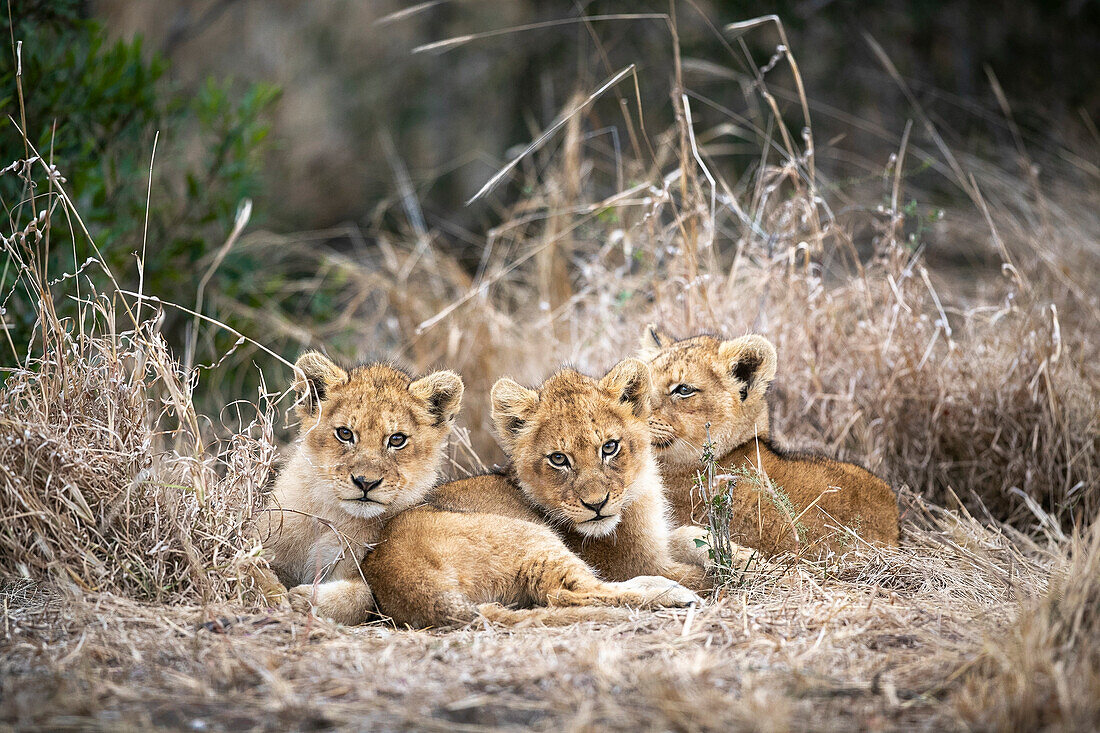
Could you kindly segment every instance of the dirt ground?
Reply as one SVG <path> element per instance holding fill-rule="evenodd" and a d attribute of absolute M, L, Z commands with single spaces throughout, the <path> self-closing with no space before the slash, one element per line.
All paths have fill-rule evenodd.
<path fill-rule="evenodd" d="M 350 628 L 276 609 L 245 612 L 229 606 L 187 607 L 140 604 L 108 594 L 76 598 L 27 584 L 5 594 L 0 689 L 0 722 L 15 729 L 246 730 L 398 729 L 467 730 L 531 728 L 538 730 L 743 730 L 964 729 L 950 702 L 951 691 L 985 640 L 1014 619 L 1022 592 L 1041 591 L 1047 574 L 1041 562 L 1022 553 L 1017 544 L 967 518 L 925 507 L 924 528 L 908 522 L 901 550 L 866 554 L 831 567 L 807 565 L 746 577 L 740 587 L 723 591 L 699 609 L 625 612 L 622 622 L 551 628 L 502 628 L 483 623 L 456 630 L 401 631 L 382 623 Z"/>

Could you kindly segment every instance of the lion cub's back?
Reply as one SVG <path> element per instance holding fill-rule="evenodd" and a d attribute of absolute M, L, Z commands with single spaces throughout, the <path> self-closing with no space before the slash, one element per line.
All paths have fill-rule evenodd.
<path fill-rule="evenodd" d="M 508 475 L 501 473 L 489 473 L 443 484 L 434 489 L 430 501 L 431 506 L 453 512 L 475 512 L 500 515 L 542 524 L 542 517 L 533 509 L 520 490 Z"/>
<path fill-rule="evenodd" d="M 897 546 L 899 531 L 899 515 L 896 495 L 887 483 L 863 467 L 822 456 L 812 455 L 785 454 L 779 456 L 769 469 L 773 479 L 788 490 L 795 506 L 799 511 L 814 502 L 833 518 L 829 522 L 812 510 L 802 519 L 826 535 L 825 526 L 839 522 L 857 531 L 862 540 L 890 546 Z M 846 541 L 837 537 L 841 549 Z"/>
<path fill-rule="evenodd" d="M 899 541 L 899 527 L 900 521 L 897 495 L 887 482 L 861 466 L 849 463 L 836 462 L 845 477 L 842 485 L 856 489 L 851 495 L 853 508 L 863 520 L 860 534 L 863 539 L 889 546 L 897 546 Z"/>
<path fill-rule="evenodd" d="M 814 553 L 828 550 L 843 551 L 851 542 L 845 535 L 836 533 L 836 523 L 854 530 L 864 541 L 891 546 L 897 546 L 899 515 L 896 495 L 886 482 L 860 466 L 817 455 L 779 452 L 762 442 L 753 451 L 740 451 L 735 463 L 751 469 L 759 461 L 770 479 L 786 494 L 802 528 L 806 531 L 806 537 L 815 547 Z M 735 492 L 734 522 L 739 541 L 767 552 L 794 551 L 798 546 L 793 537 L 790 517 L 753 488 L 743 488 Z M 812 504 L 814 508 L 804 512 Z"/>

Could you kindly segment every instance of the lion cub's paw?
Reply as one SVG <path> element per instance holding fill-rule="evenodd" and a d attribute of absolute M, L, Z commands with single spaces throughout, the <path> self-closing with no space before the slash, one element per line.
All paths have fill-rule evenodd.
<path fill-rule="evenodd" d="M 755 565 L 762 566 L 768 564 L 762 558 L 761 553 L 755 549 L 750 547 L 738 545 L 734 545 L 732 553 L 733 565 L 738 568 L 746 569 L 751 565 Z"/>
<path fill-rule="evenodd" d="M 681 584 L 661 576 L 639 576 L 618 585 L 628 593 L 636 596 L 640 605 L 644 607 L 682 607 L 694 603 L 701 604 L 702 600 L 697 594 Z"/>
<path fill-rule="evenodd" d="M 314 586 L 309 584 L 302 584 L 289 589 L 287 593 L 287 598 L 293 610 L 300 613 L 311 613 L 313 606 Z"/>
<path fill-rule="evenodd" d="M 305 613 L 311 612 L 318 617 L 328 619 L 344 625 L 357 625 L 365 622 L 376 608 L 372 591 L 365 583 L 357 580 L 334 580 L 315 585 L 305 584 L 296 586 L 288 592 L 289 601 L 294 610 Z"/>
<path fill-rule="evenodd" d="M 710 548 L 714 545 L 708 529 L 700 526 L 687 525 L 675 528 L 671 533 L 669 546 L 672 557 L 679 562 L 696 565 L 709 568 L 714 564 L 710 556 Z"/>

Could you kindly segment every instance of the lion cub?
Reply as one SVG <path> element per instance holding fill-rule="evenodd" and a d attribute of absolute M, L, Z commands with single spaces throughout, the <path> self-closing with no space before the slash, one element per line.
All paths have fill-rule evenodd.
<path fill-rule="evenodd" d="M 718 466 L 737 473 L 740 480 L 734 481 L 731 538 L 769 554 L 799 550 L 815 555 L 842 549 L 853 542 L 849 530 L 868 542 L 897 545 L 899 533 L 899 513 L 896 495 L 885 482 L 859 466 L 823 457 L 785 454 L 768 441 L 769 422 L 765 393 L 776 372 L 777 357 L 773 344 L 757 334 L 726 341 L 705 335 L 678 341 L 649 326 L 643 336 L 641 356 L 648 361 L 654 378 L 654 407 L 651 423 L 662 473 L 677 523 L 706 522 L 707 507 L 693 490 L 708 427 Z M 759 473 L 765 474 L 789 501 L 770 492 Z"/>
<path fill-rule="evenodd" d="M 441 371 L 416 379 L 386 364 L 369 364 L 345 371 L 319 352 L 308 352 L 297 360 L 295 390 L 301 395 L 297 410 L 301 423 L 294 453 L 276 481 L 267 510 L 256 525 L 272 569 L 289 589 L 292 606 L 303 607 L 311 598 L 318 613 L 342 623 L 361 623 L 374 608 L 373 596 L 358 565 L 377 538 L 385 520 L 421 502 L 439 477 L 443 451 L 463 394 L 463 383 L 455 372 Z"/>
<path fill-rule="evenodd" d="M 432 504 L 448 510 L 498 513 L 558 528 L 567 546 L 608 580 L 621 581 L 643 575 L 662 575 L 696 589 L 708 586 L 703 565 L 678 562 L 670 554 L 669 510 L 654 454 L 647 420 L 650 408 L 650 370 L 638 359 L 626 359 L 599 381 L 567 368 L 547 379 L 537 390 L 527 389 L 507 378 L 498 379 L 491 392 L 492 415 L 498 436 L 511 464 L 504 474 L 488 474 L 446 484 L 433 491 Z M 679 543 L 700 536 L 699 528 L 687 527 L 676 532 L 686 535 Z"/>
<path fill-rule="evenodd" d="M 399 625 L 417 627 L 462 625 L 480 616 L 505 624 L 541 623 L 557 625 L 589 620 L 614 620 L 622 617 L 609 607 L 651 608 L 685 606 L 700 600 L 693 591 L 665 577 L 641 576 L 622 582 L 604 582 L 586 563 L 571 552 L 547 526 L 513 517 L 472 512 L 451 512 L 428 506 L 411 509 L 389 520 L 362 567 L 374 591 L 379 610 Z"/>

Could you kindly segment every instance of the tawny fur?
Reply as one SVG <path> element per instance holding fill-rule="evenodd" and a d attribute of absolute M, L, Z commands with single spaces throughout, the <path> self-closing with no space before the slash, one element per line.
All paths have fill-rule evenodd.
<path fill-rule="evenodd" d="M 550 377 L 536 390 L 527 389 L 506 378 L 498 381 L 492 391 L 493 418 L 501 444 L 512 462 L 505 473 L 475 477 L 442 485 L 433 492 L 432 504 L 448 510 L 490 512 L 546 524 L 558 530 L 568 547 L 607 580 L 624 581 L 641 575 L 662 575 L 699 590 L 708 586 L 703 557 L 697 552 L 686 552 L 674 557 L 672 545 L 690 545 L 699 532 L 693 528 L 671 531 L 668 506 L 654 454 L 648 426 L 650 381 L 648 367 L 634 358 L 619 364 L 599 381 L 567 368 Z M 565 456 L 568 466 L 554 466 L 551 456 Z M 615 444 L 614 455 L 604 455 L 605 446 Z"/>
<path fill-rule="evenodd" d="M 290 603 L 301 610 L 312 603 L 317 613 L 343 623 L 362 623 L 375 607 L 371 591 L 358 565 L 377 538 L 386 519 L 423 501 L 430 488 L 437 482 L 445 445 L 464 392 L 461 379 L 452 372 L 435 372 L 417 380 L 386 364 L 370 364 L 345 371 L 318 352 L 307 352 L 297 361 L 295 387 L 299 394 L 300 432 L 288 462 L 276 481 L 267 509 L 256 524 L 269 564 L 290 591 Z M 399 446 L 393 436 L 406 436 Z"/>
<path fill-rule="evenodd" d="M 385 525 L 374 550 L 367 555 L 362 567 L 372 585 L 380 610 L 398 624 L 416 627 L 460 625 L 476 619 L 479 614 L 501 623 L 570 623 L 583 620 L 606 620 L 609 614 L 590 607 L 625 606 L 641 608 L 686 605 L 700 600 L 692 591 L 666 578 L 645 576 L 618 583 L 601 581 L 587 564 L 573 554 L 549 528 L 541 524 L 496 514 L 442 511 L 433 507 L 417 507 L 394 518 Z M 552 612 L 540 607 L 573 607 L 570 611 Z M 518 606 L 518 611 L 503 606 Z"/>
<path fill-rule="evenodd" d="M 653 413 L 650 421 L 664 482 L 677 524 L 706 523 L 706 507 L 695 488 L 703 447 L 709 433 L 718 465 L 726 470 L 747 469 L 734 484 L 731 539 L 770 554 L 795 550 L 813 555 L 850 548 L 858 540 L 886 545 L 897 545 L 899 516 L 897 498 L 888 484 L 861 467 L 820 456 L 786 455 L 768 442 L 769 425 L 766 392 L 775 375 L 777 360 L 774 346 L 758 334 L 727 341 L 705 335 L 678 341 L 649 326 L 643 335 L 641 357 L 648 361 L 653 378 Z M 770 495 L 765 475 L 789 498 L 795 517 L 786 510 L 780 497 Z"/>

